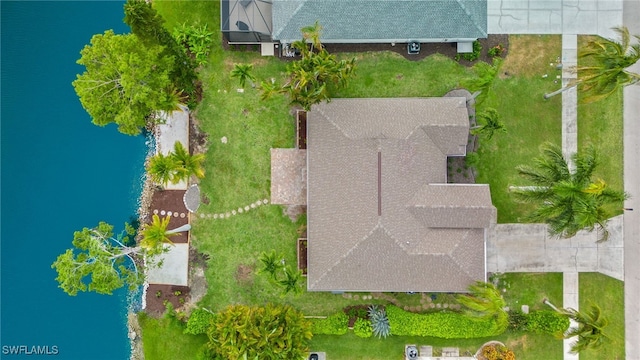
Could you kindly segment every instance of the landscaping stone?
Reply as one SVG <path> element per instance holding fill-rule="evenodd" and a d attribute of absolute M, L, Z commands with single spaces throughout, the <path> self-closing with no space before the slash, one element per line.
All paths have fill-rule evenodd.
<path fill-rule="evenodd" d="M 522 305 L 521 307 L 521 311 L 525 314 L 529 314 L 529 306 L 527 305 Z"/>

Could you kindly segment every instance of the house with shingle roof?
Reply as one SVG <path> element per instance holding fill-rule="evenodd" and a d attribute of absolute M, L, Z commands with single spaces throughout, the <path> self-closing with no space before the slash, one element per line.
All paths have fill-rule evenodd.
<path fill-rule="evenodd" d="M 408 43 L 413 42 L 424 43 L 443 42 L 458 43 L 460 48 L 468 48 L 474 40 L 487 37 L 487 0 L 289 0 L 221 0 L 222 33 L 229 43 L 272 43 L 289 44 L 301 38 L 300 29 L 318 22 L 323 26 L 322 43 Z"/>
<path fill-rule="evenodd" d="M 427 292 L 464 292 L 473 281 L 486 280 L 485 257 L 485 241 L 496 220 L 496 210 L 492 203 L 488 184 L 447 184 L 447 156 L 465 156 L 469 129 L 469 118 L 465 98 L 436 98 L 337 99 L 314 106 L 307 115 L 307 267 L 308 291 Z"/>

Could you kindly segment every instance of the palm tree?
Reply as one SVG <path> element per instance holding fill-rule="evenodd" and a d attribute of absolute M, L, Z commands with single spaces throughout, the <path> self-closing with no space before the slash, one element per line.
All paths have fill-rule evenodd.
<path fill-rule="evenodd" d="M 183 166 L 172 156 L 159 153 L 151 157 L 147 166 L 147 170 L 150 176 L 153 181 L 164 186 L 170 182 L 174 182 L 176 173 Z"/>
<path fill-rule="evenodd" d="M 191 155 L 184 147 L 181 142 L 177 141 L 174 144 L 174 151 L 170 156 L 182 166 L 176 171 L 175 178 L 177 180 L 186 180 L 189 176 L 194 175 L 199 178 L 203 178 L 205 174 L 203 164 L 206 157 L 202 154 L 197 154 Z"/>
<path fill-rule="evenodd" d="M 234 64 L 234 68 L 231 72 L 231 77 L 239 79 L 240 86 L 244 88 L 247 79 L 253 82 L 256 80 L 254 75 L 251 73 L 253 69 L 253 64 Z"/>
<path fill-rule="evenodd" d="M 579 339 L 572 344 L 570 352 L 576 354 L 588 348 L 595 349 L 599 348 L 608 337 L 602 330 L 608 325 L 608 320 L 602 316 L 602 312 L 599 306 L 592 303 L 586 312 L 581 312 L 572 308 L 558 308 L 551 303 L 546 298 L 542 301 L 557 312 L 566 316 L 575 322 L 579 326 L 569 328 L 563 338 L 568 339 L 577 336 Z"/>
<path fill-rule="evenodd" d="M 312 46 L 318 51 L 322 50 L 322 45 L 320 41 L 320 34 L 322 27 L 317 20 L 314 25 L 303 27 L 301 31 L 303 35 L 303 39 L 311 42 Z"/>
<path fill-rule="evenodd" d="M 301 271 L 297 270 L 291 270 L 287 267 L 285 267 L 283 273 L 284 271 L 284 278 L 279 280 L 278 279 L 278 283 L 284 287 L 283 292 L 285 294 L 289 294 L 287 293 L 292 292 L 295 294 L 299 294 L 303 291 L 300 286 L 300 282 L 302 279 L 302 275 Z"/>
<path fill-rule="evenodd" d="M 275 250 L 270 251 L 272 252 L 266 253 L 268 252 L 263 252 L 260 256 L 259 260 L 261 264 L 258 272 L 262 273 L 266 273 L 270 274 L 271 278 L 275 280 L 277 275 L 278 270 L 279 270 L 283 267 L 282 260 L 282 256 L 277 255 Z"/>
<path fill-rule="evenodd" d="M 144 224 L 141 232 L 142 238 L 139 245 L 147 251 L 147 254 L 156 254 L 162 252 L 162 244 L 169 244 L 173 245 L 173 243 L 170 239 L 170 237 L 175 236 L 178 232 L 187 231 L 192 227 L 188 224 L 172 230 L 167 230 L 171 217 L 167 216 L 162 219 L 155 213 L 152 217 L 152 222 Z"/>
<path fill-rule="evenodd" d="M 583 101 L 588 103 L 603 99 L 615 93 L 621 88 L 625 86 L 638 83 L 640 79 L 640 74 L 631 72 L 626 69 L 640 60 L 640 44 L 631 45 L 631 37 L 626 27 L 618 27 L 613 29 L 620 35 L 620 42 L 609 39 L 601 39 L 589 42 L 585 50 L 581 51 L 579 57 L 588 63 L 588 65 L 578 67 L 578 79 L 559 90 L 544 96 L 548 98 L 576 86 L 584 93 Z M 640 36 L 634 35 L 636 39 L 640 40 Z"/>
<path fill-rule="evenodd" d="M 486 135 L 489 141 L 497 131 L 505 133 L 506 129 L 505 125 L 501 122 L 499 114 L 496 109 L 492 108 L 488 108 L 483 111 L 478 113 L 476 117 L 480 125 L 476 126 L 471 129 L 471 133 L 475 135 Z"/>
<path fill-rule="evenodd" d="M 468 289 L 471 293 L 468 295 L 457 295 L 457 301 L 467 308 L 467 314 L 473 317 L 489 320 L 490 319 L 495 319 L 495 323 L 496 329 L 506 329 L 508 322 L 508 313 L 504 310 L 506 303 L 499 291 L 492 283 L 482 282 L 479 281 L 474 284 L 470 285 Z"/>
<path fill-rule="evenodd" d="M 580 230 L 592 231 L 596 229 L 602 232 L 598 242 L 607 240 L 608 236 L 606 224 L 610 214 L 606 209 L 607 204 L 619 204 L 629 196 L 625 192 L 609 189 L 603 179 L 592 180 L 594 171 L 598 163 L 595 148 L 589 145 L 584 152 L 572 155 L 576 169 L 571 172 L 559 146 L 547 142 L 541 146 L 542 155 L 534 160 L 533 166 L 522 165 L 517 167 L 519 174 L 536 185 L 514 188 L 513 192 L 517 200 L 526 203 L 535 203 L 539 206 L 528 216 L 530 221 L 547 223 L 551 234 L 566 238 L 574 236 Z"/>

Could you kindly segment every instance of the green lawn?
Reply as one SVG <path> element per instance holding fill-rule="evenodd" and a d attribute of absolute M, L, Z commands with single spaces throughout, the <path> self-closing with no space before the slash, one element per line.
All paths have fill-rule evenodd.
<path fill-rule="evenodd" d="M 587 350 L 580 353 L 580 360 L 613 360 L 624 359 L 625 355 L 624 324 L 624 284 L 623 282 L 602 274 L 596 273 L 581 273 L 579 279 L 580 288 L 579 297 L 579 310 L 587 310 L 592 302 L 601 308 L 603 316 L 608 319 L 609 324 L 604 330 L 605 334 L 609 337 L 600 350 Z"/>
<path fill-rule="evenodd" d="M 562 273 L 506 273 L 499 276 L 498 288 L 503 290 L 503 296 L 508 306 L 512 309 L 520 309 L 522 305 L 528 305 L 531 310 L 549 310 L 548 306 L 544 305 L 542 301 L 545 297 L 555 304 L 562 304 L 563 296 L 563 278 Z"/>
<path fill-rule="evenodd" d="M 156 319 L 148 316 L 143 312 L 138 315 L 139 323 L 143 330 L 142 335 L 145 359 L 154 360 L 164 360 L 187 359 L 192 360 L 201 359 L 205 359 L 202 355 L 202 349 L 208 340 L 206 335 L 183 335 L 184 324 L 175 318 L 171 317 Z"/>

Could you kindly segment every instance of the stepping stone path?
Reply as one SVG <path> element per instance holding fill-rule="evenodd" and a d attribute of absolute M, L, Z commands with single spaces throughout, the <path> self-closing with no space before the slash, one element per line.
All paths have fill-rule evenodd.
<path fill-rule="evenodd" d="M 265 205 L 269 203 L 269 199 L 263 199 L 250 204 L 243 207 L 240 207 L 224 213 L 213 213 L 215 214 L 207 213 L 199 213 L 199 218 L 220 219 L 225 219 L 235 215 L 244 213 L 261 206 L 261 205 Z"/>
<path fill-rule="evenodd" d="M 168 216 L 178 218 L 178 217 L 183 218 L 184 218 L 188 215 L 187 214 L 183 212 L 171 211 L 154 209 L 153 212 L 153 214 L 158 215 L 164 217 L 164 216 Z"/>

